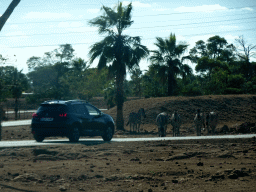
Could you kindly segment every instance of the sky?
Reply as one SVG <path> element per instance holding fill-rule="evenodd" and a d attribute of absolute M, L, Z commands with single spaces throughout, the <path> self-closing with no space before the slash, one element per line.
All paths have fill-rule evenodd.
<path fill-rule="evenodd" d="M 88 25 L 88 21 L 98 16 L 102 15 L 101 6 L 105 6 L 113 8 L 118 2 L 117 0 L 55 0 L 33 1 L 35 0 L 22 0 L 15 9 L 0 33 L 0 54 L 9 59 L 5 65 L 13 65 L 25 73 L 29 72 L 26 62 L 30 57 L 34 56 L 43 57 L 44 53 L 52 51 L 57 48 L 62 44 L 71 44 L 75 51 L 75 56 L 83 59 L 89 61 L 88 52 L 93 44 L 103 39 L 103 36 L 98 35 L 97 28 Z M 186 0 L 173 1 L 167 0 L 138 0 L 140 1 L 122 1 L 125 6 L 131 2 L 133 6 L 132 19 L 134 22 L 132 26 L 123 32 L 124 34 L 132 36 L 140 36 L 142 39 L 142 44 L 148 47 L 149 50 L 155 50 L 156 37 L 167 38 L 172 33 L 176 34 L 177 42 L 185 42 L 189 44 L 189 48 L 185 55 L 189 53 L 189 49 L 193 48 L 198 40 L 202 40 L 206 42 L 210 37 L 217 35 L 225 38 L 228 42 L 236 45 L 235 40 L 242 35 L 248 44 L 256 45 L 256 2 L 253 0 L 192 0 L 194 1 Z M 0 0 L 0 15 L 4 13 L 12 0 Z M 140 62 L 141 71 L 147 70 L 150 63 L 146 59 Z M 96 68 L 97 62 L 95 61 L 91 66 Z M 193 64 L 187 63 L 192 67 L 196 67 Z"/>

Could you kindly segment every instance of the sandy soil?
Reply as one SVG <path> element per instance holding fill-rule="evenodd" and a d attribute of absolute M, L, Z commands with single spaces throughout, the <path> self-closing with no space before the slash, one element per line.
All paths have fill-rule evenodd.
<path fill-rule="evenodd" d="M 110 142 L 90 142 L 59 146 L 26 147 L 22 148 L 0 148 L 0 191 L 27 191 L 101 191 L 112 191 L 116 192 L 133 191 L 141 191 L 145 192 L 156 191 L 255 191 L 256 183 L 256 165 L 255 161 L 256 155 L 256 137 L 249 139 L 212 140 L 169 141 L 149 142 L 127 142 L 122 143 Z M 182 136 L 195 135 L 192 125 L 192 121 L 195 111 L 198 107 L 207 111 L 213 110 L 223 114 L 217 129 L 219 134 L 237 134 L 242 131 L 251 132 L 255 130 L 256 110 L 256 98 L 253 94 L 248 96 L 219 96 L 184 98 L 167 98 L 145 99 L 126 102 L 124 106 L 124 116 L 126 122 L 130 111 L 136 111 L 141 107 L 145 108 L 147 117 L 144 119 L 140 134 L 130 134 L 127 126 L 125 131 L 117 131 L 114 137 L 156 137 L 156 126 L 154 122 L 156 114 L 163 111 L 171 113 L 174 109 L 178 109 L 184 119 L 184 123 L 181 129 Z M 28 125 L 18 127 L 4 127 L 2 131 L 3 140 L 28 140 L 33 139 Z M 220 133 L 224 125 L 228 126 L 229 133 Z M 167 136 L 172 136 L 171 125 L 168 125 Z M 115 108 L 108 111 L 115 119 Z"/>

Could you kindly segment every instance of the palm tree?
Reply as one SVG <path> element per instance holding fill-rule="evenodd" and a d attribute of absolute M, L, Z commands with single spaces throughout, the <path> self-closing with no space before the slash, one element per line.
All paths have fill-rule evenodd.
<path fill-rule="evenodd" d="M 141 44 L 141 38 L 137 36 L 133 37 L 123 34 L 125 29 L 131 26 L 134 23 L 131 19 L 132 3 L 125 7 L 123 7 L 121 1 L 114 9 L 104 6 L 102 7 L 103 15 L 93 19 L 88 23 L 92 26 L 98 27 L 98 31 L 100 35 L 105 35 L 105 38 L 103 40 L 92 45 L 89 54 L 90 58 L 89 62 L 91 63 L 97 58 L 99 58 L 98 65 L 97 67 L 99 70 L 103 68 L 108 68 L 109 74 L 113 75 L 115 79 L 116 85 L 116 95 L 115 97 L 117 106 L 117 110 L 116 127 L 120 130 L 124 130 L 123 110 L 124 94 L 124 90 L 123 85 L 125 78 L 126 72 L 126 68 L 131 69 L 136 65 L 138 65 L 141 59 L 146 58 L 149 52 L 147 48 Z"/>
<path fill-rule="evenodd" d="M 159 76 L 164 77 L 166 73 L 167 75 L 168 87 L 168 96 L 174 95 L 173 94 L 176 82 L 175 77 L 176 75 L 181 73 L 182 71 L 182 62 L 184 59 L 188 59 L 188 57 L 182 57 L 180 60 L 180 56 L 184 53 L 188 46 L 187 44 L 181 44 L 177 45 L 176 42 L 176 35 L 171 33 L 169 37 L 170 38 L 165 39 L 158 37 L 156 37 L 157 42 L 154 44 L 157 46 L 158 50 L 150 51 L 153 53 L 150 57 L 150 59 L 153 65 L 158 66 L 159 70 Z"/>
<path fill-rule="evenodd" d="M 180 73 L 182 77 L 182 80 L 185 81 L 187 77 L 193 74 L 193 71 L 191 67 L 187 64 L 182 64 L 184 65 L 181 65 L 180 69 Z"/>

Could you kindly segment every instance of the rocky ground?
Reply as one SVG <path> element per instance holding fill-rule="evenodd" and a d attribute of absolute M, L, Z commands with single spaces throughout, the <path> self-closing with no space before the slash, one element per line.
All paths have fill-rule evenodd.
<path fill-rule="evenodd" d="M 145 192 L 156 191 L 255 191 L 256 183 L 256 149 L 255 136 L 249 139 L 171 141 L 147 142 L 105 142 L 101 141 L 87 142 L 61 146 L 50 146 L 15 148 L 0 148 L 0 191 L 14 192 L 25 191 L 107 191 L 121 192 L 126 191 L 141 191 Z M 129 134 L 129 127 L 125 127 L 127 131 L 117 131 L 114 137 L 157 137 L 154 119 L 157 113 L 164 111 L 171 113 L 174 109 L 178 109 L 184 119 L 184 123 L 181 129 L 182 136 L 191 136 L 195 135 L 192 124 L 192 120 L 196 109 L 200 108 L 206 111 L 214 110 L 222 114 L 217 130 L 218 134 L 241 134 L 254 132 L 256 119 L 256 98 L 253 94 L 248 96 L 216 96 L 185 98 L 162 98 L 137 100 L 126 102 L 124 106 L 125 123 L 131 111 L 136 111 L 141 107 L 145 108 L 147 117 L 144 119 L 140 134 Z M 2 133 L 3 141 L 14 140 L 28 140 L 33 139 L 28 125 L 18 127 L 3 127 Z M 107 112 L 115 118 L 115 107 Z M 171 125 L 168 125 L 167 137 L 172 135 Z M 224 125 L 228 126 L 227 133 L 221 132 Z"/>

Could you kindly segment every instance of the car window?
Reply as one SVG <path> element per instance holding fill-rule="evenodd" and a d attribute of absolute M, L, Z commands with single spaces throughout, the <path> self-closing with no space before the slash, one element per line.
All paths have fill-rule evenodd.
<path fill-rule="evenodd" d="M 75 106 L 76 113 L 84 115 L 87 115 L 88 114 L 86 109 L 83 104 L 77 104 L 73 105 Z"/>
<path fill-rule="evenodd" d="M 59 113 L 66 112 L 67 108 L 65 105 L 53 104 L 47 105 L 49 104 L 43 104 L 45 105 L 41 105 L 38 110 L 38 112 L 46 112 L 44 111 L 49 112 L 50 112 L 57 113 L 55 112 Z"/>
<path fill-rule="evenodd" d="M 69 110 L 70 113 L 78 113 L 78 111 L 76 109 L 75 105 L 71 104 L 73 105 L 70 105 Z"/>
<path fill-rule="evenodd" d="M 85 106 L 87 109 L 90 115 L 95 116 L 100 115 L 100 112 L 95 108 L 89 105 L 85 105 Z"/>

